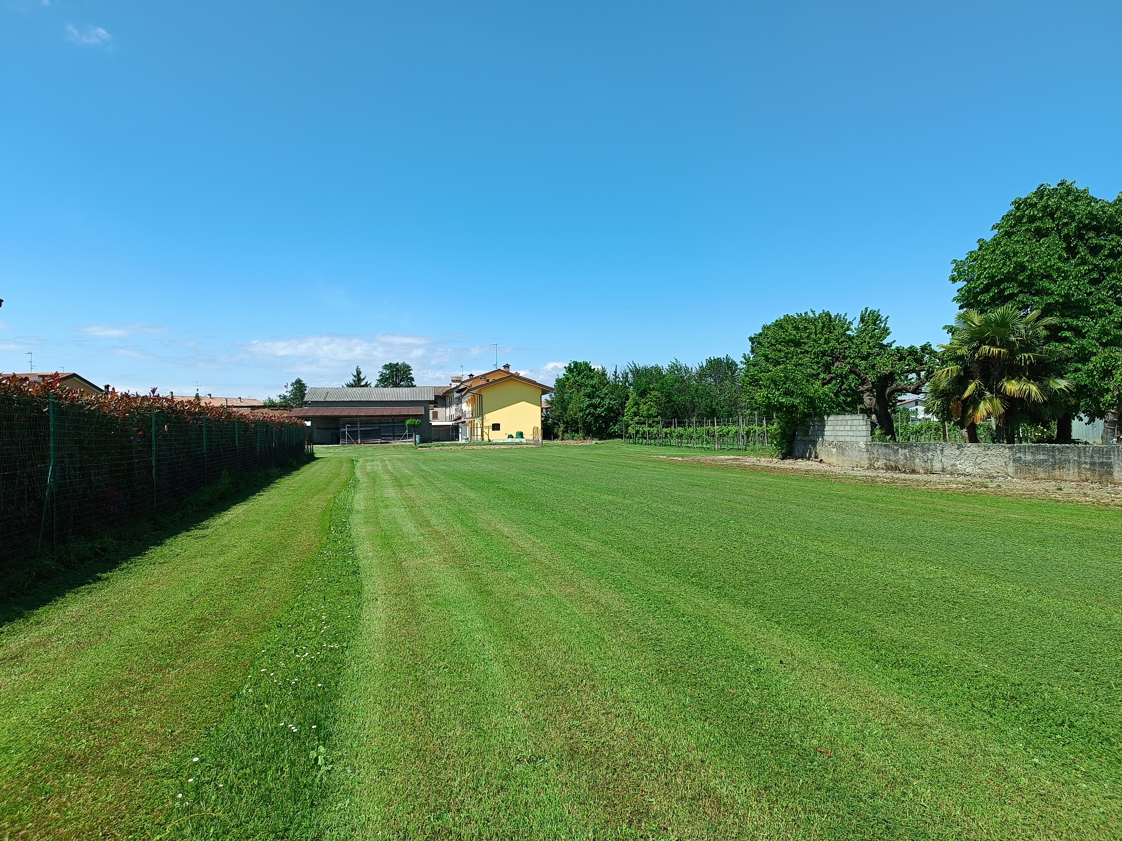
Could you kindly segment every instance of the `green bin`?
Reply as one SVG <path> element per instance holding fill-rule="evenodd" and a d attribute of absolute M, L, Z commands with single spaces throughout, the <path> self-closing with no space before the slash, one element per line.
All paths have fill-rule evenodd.
<path fill-rule="evenodd" d="M 518 431 L 515 434 L 515 438 L 518 439 L 522 439 L 524 438 L 523 433 L 524 432 Z"/>

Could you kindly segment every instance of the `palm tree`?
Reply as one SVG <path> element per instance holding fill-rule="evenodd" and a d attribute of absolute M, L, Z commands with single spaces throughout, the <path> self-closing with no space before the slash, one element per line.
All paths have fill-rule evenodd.
<path fill-rule="evenodd" d="M 939 417 L 953 421 L 966 430 L 969 442 L 978 442 L 977 424 L 993 417 L 1001 440 L 1014 444 L 1017 425 L 1030 420 L 1049 420 L 1062 414 L 1064 397 L 1072 390 L 1072 383 L 1056 374 L 1056 354 L 1049 344 L 1048 331 L 1058 323 L 1057 319 L 1043 316 L 1039 310 L 1026 313 L 1008 305 L 984 313 L 966 309 L 956 317 L 949 344 L 941 346 L 944 365 L 930 379 L 925 405 Z"/>

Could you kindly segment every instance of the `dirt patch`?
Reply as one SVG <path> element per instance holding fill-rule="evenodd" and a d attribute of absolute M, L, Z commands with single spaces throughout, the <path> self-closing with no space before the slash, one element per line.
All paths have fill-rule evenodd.
<path fill-rule="evenodd" d="M 821 475 L 845 481 L 940 490 L 952 490 L 990 495 L 1059 500 L 1078 503 L 1122 507 L 1122 486 L 1096 483 L 1021 479 L 1002 477 L 983 479 L 945 474 L 907 474 L 876 470 L 832 466 L 817 461 L 729 455 L 725 456 L 658 456 L 667 459 L 764 472 L 787 474 Z"/>

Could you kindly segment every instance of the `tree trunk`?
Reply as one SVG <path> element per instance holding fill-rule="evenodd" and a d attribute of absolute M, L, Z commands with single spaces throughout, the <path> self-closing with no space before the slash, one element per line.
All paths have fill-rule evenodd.
<path fill-rule="evenodd" d="M 1122 414 L 1122 399 L 1120 399 L 1117 405 L 1106 414 L 1101 439 L 1101 444 L 1111 444 L 1115 442 L 1119 435 L 1120 417 Z"/>
<path fill-rule="evenodd" d="M 1016 444 L 1016 437 L 1017 424 L 1013 422 L 1010 422 L 1005 425 L 1004 434 L 1005 444 Z"/>
<path fill-rule="evenodd" d="M 1072 443 L 1072 431 L 1073 415 L 1070 413 L 1066 413 L 1057 419 L 1057 427 L 1056 444 L 1068 444 Z"/>
<path fill-rule="evenodd" d="M 874 408 L 875 414 L 882 433 L 891 441 L 897 441 L 894 420 L 891 411 L 882 404 L 878 403 Z"/>
<path fill-rule="evenodd" d="M 976 424 L 972 422 L 966 426 L 967 443 L 979 443 L 979 438 Z"/>

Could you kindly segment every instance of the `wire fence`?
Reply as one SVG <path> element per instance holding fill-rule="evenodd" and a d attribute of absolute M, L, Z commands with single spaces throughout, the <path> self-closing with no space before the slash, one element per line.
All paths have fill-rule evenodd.
<path fill-rule="evenodd" d="M 704 450 L 734 450 L 768 452 L 775 446 L 775 418 L 764 415 L 752 415 L 733 418 L 722 418 L 662 421 L 628 425 L 624 439 L 631 444 L 686 448 Z"/>
<path fill-rule="evenodd" d="M 61 399 L 52 396 L 0 396 L 0 563 L 36 557 L 79 537 L 91 538 L 112 527 L 167 510 L 210 485 L 285 464 L 303 455 L 311 446 L 305 426 L 274 419 L 215 417 L 183 410 L 164 412 L 135 405 L 112 413 L 93 403 Z"/>

